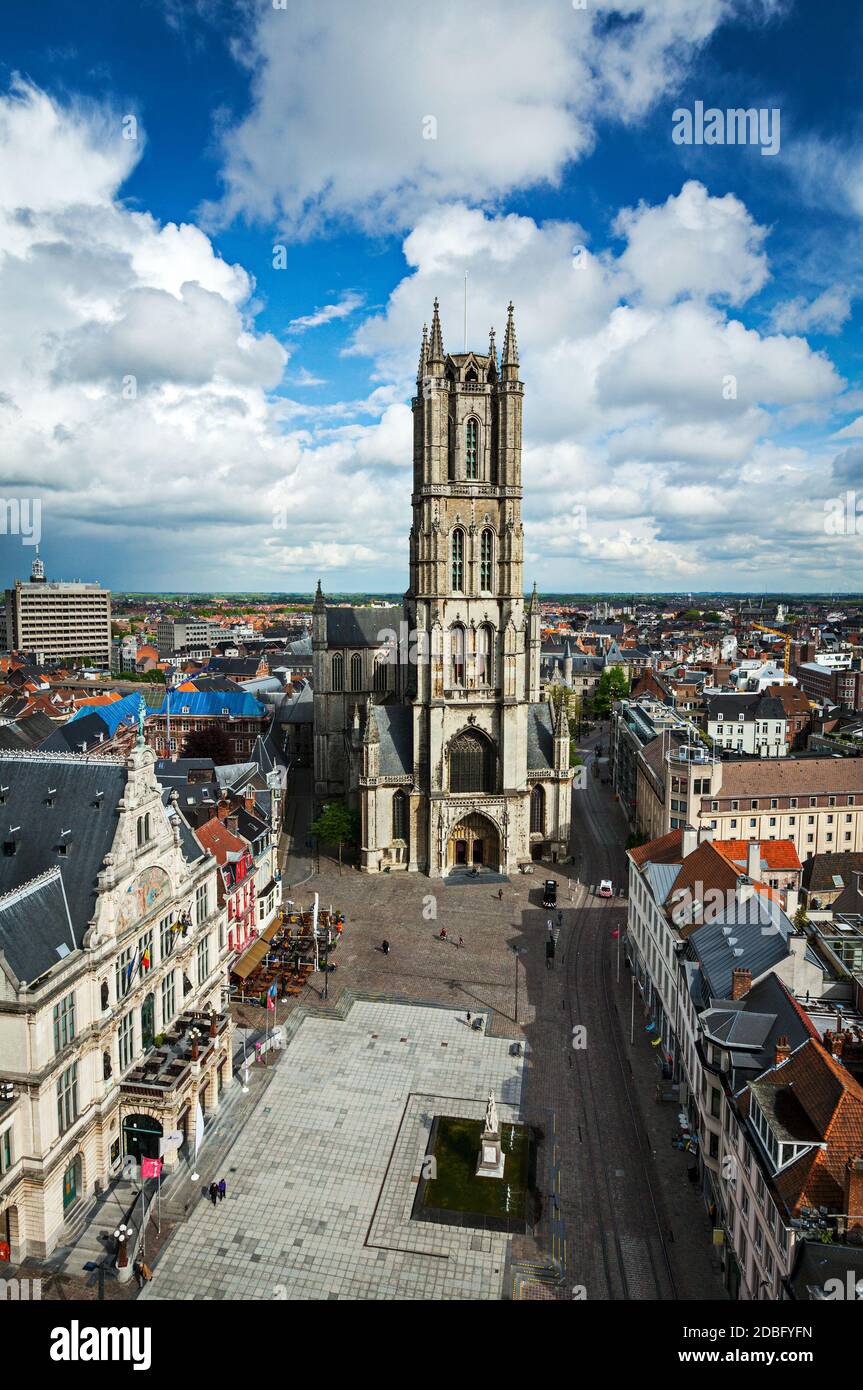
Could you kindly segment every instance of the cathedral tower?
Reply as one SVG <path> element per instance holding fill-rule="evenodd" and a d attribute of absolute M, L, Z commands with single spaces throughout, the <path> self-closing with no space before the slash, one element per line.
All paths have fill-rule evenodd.
<path fill-rule="evenodd" d="M 539 699 L 539 613 L 535 602 L 526 628 L 524 603 L 521 450 L 523 396 L 513 306 L 509 305 L 500 365 L 492 329 L 487 352 L 445 353 L 439 305 L 435 302 L 430 335 L 423 330 L 415 400 L 410 584 L 404 600 L 409 620 L 419 633 L 414 710 L 415 790 L 427 807 L 427 825 L 418 827 L 420 844 L 425 839 L 428 871 L 434 874 L 462 864 L 504 868 L 527 851 L 527 769 L 528 701 Z"/>

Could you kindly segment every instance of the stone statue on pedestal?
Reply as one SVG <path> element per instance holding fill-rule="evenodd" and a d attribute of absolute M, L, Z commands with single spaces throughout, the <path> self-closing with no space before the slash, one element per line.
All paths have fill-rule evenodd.
<path fill-rule="evenodd" d="M 476 1171 L 477 1176 L 500 1178 L 504 1176 L 505 1159 L 502 1153 L 496 1104 L 493 1091 L 489 1091 L 483 1131 L 481 1136 L 480 1149 Z"/>

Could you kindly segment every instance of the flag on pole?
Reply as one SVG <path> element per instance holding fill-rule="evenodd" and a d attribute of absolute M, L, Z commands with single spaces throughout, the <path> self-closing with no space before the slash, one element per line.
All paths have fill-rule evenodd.
<path fill-rule="evenodd" d="M 161 1158 L 142 1158 L 141 1163 L 141 1173 L 142 1179 L 157 1178 L 160 1176 L 162 1168 L 162 1162 Z"/>
<path fill-rule="evenodd" d="M 267 1006 L 268 1010 L 275 1010 L 276 1005 L 275 1003 L 277 991 L 277 985 L 275 980 L 271 985 L 267 993 Z"/>
<path fill-rule="evenodd" d="M 143 954 L 141 962 L 141 968 L 146 971 L 150 970 L 151 960 L 149 948 L 146 948 Z"/>
<path fill-rule="evenodd" d="M 618 939 L 620 935 L 619 929 L 614 929 L 611 933 L 611 939 Z"/>

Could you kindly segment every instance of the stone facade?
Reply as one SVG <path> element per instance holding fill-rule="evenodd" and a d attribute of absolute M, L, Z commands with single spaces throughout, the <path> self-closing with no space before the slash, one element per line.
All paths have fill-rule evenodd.
<path fill-rule="evenodd" d="M 327 609 L 319 586 L 313 615 L 315 784 L 318 800 L 344 794 L 362 813 L 361 865 L 364 870 L 405 869 L 438 877 L 461 865 L 512 871 L 531 857 L 562 858 L 568 847 L 572 774 L 569 764 L 569 729 L 564 709 L 555 714 L 540 692 L 541 625 L 537 595 L 524 604 L 521 454 L 523 394 L 512 305 L 499 367 L 493 331 L 487 353 L 445 354 L 437 301 L 430 333 L 424 329 L 414 401 L 413 485 L 408 588 L 400 608 Z"/>
<path fill-rule="evenodd" d="M 0 1109 L 0 1240 L 8 1240 L 13 1259 L 43 1258 L 75 1237 L 95 1196 L 120 1171 L 124 1155 L 138 1156 L 143 1134 L 147 1153 L 158 1151 L 158 1135 L 182 1129 L 193 1149 L 197 1106 L 211 1116 L 231 1078 L 231 1029 L 223 990 L 227 982 L 228 945 L 217 893 L 217 862 L 202 849 L 156 781 L 152 751 L 139 745 L 127 759 L 91 759 L 85 755 L 4 755 L 2 780 L 8 807 L 23 824 L 20 848 L 5 864 L 44 862 L 43 872 L 9 889 L 14 867 L 8 868 L 0 901 L 0 1047 L 3 1079 L 11 1083 L 11 1098 Z M 57 857 L 57 825 L 70 826 L 68 856 Z M 43 821 L 37 825 L 29 811 L 41 804 Z"/>

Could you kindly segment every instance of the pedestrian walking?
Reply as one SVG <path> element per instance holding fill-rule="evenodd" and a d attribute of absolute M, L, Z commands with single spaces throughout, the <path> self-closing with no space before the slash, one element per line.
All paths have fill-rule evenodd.
<path fill-rule="evenodd" d="M 502 901 L 503 895 L 503 889 L 499 887 L 498 893 L 498 897 L 499 901 Z"/>
<path fill-rule="evenodd" d="M 470 1011 L 467 1011 L 466 1016 L 466 1021 L 469 1026 L 471 1023 L 471 1016 L 472 1018 Z"/>
<path fill-rule="evenodd" d="M 141 1262 L 136 1260 L 133 1265 L 133 1273 L 138 1285 L 139 1290 L 143 1288 L 144 1282 L 143 1270 Z"/>
<path fill-rule="evenodd" d="M 457 944 L 458 948 L 462 948 L 465 944 L 462 936 L 460 935 L 458 939 L 458 943 Z"/>
<path fill-rule="evenodd" d="M 382 950 L 383 954 L 388 955 L 390 950 L 390 943 L 385 938 L 382 942 Z"/>
<path fill-rule="evenodd" d="M 226 1196 L 226 1181 L 224 1177 L 218 1182 L 219 1199 L 224 1200 Z"/>
<path fill-rule="evenodd" d="M 563 913 L 560 909 L 557 914 L 557 922 L 559 927 L 562 926 L 563 920 Z"/>
<path fill-rule="evenodd" d="M 209 1191 L 209 1195 L 213 1205 L 216 1205 L 218 1198 L 218 1186 L 215 1181 L 210 1184 Z"/>
<path fill-rule="evenodd" d="M 442 927 L 439 934 L 439 939 L 444 942 L 447 938 L 447 929 L 444 927 Z"/>

